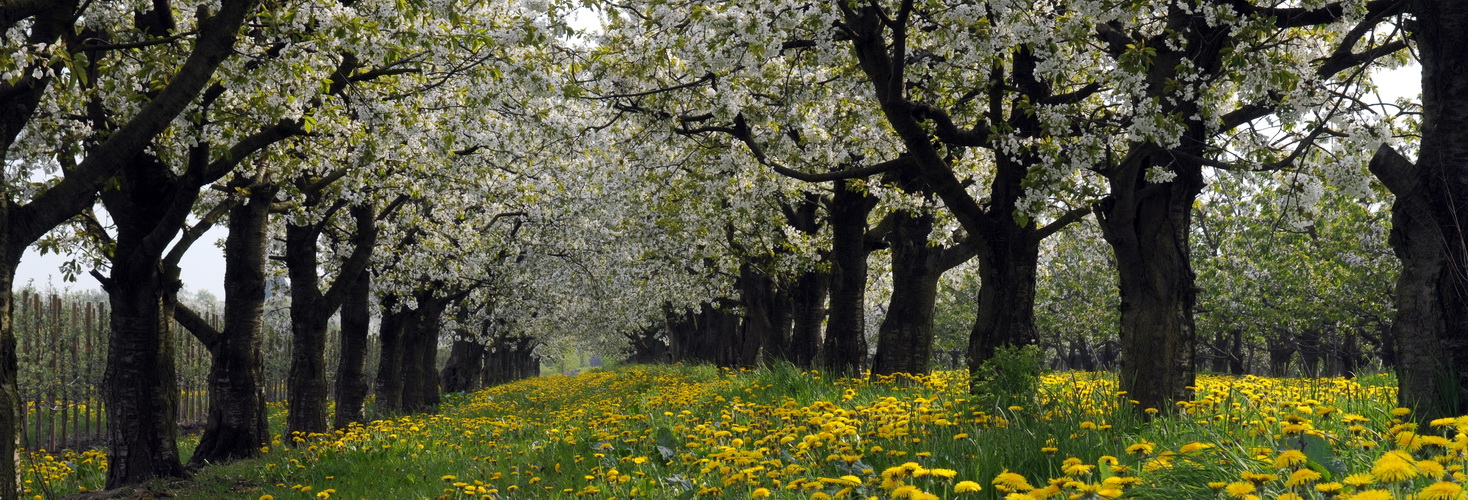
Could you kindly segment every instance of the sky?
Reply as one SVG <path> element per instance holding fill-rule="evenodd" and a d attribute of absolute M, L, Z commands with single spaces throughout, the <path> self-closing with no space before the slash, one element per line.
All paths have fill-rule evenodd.
<path fill-rule="evenodd" d="M 218 226 L 208 232 L 192 246 L 180 263 L 184 292 L 190 294 L 203 290 L 222 298 L 224 294 L 223 289 L 224 259 L 220 243 L 227 234 L 227 229 Z M 65 282 L 58 269 L 69 257 L 54 254 L 41 256 L 33 250 L 28 249 L 22 258 L 17 274 L 15 284 L 20 287 L 30 284 L 38 288 L 48 288 L 80 290 L 101 288 L 99 283 L 89 275 L 78 276 L 77 282 Z M 1389 102 L 1399 97 L 1415 98 L 1420 92 L 1420 68 L 1412 65 L 1380 72 L 1376 76 L 1383 98 Z"/>

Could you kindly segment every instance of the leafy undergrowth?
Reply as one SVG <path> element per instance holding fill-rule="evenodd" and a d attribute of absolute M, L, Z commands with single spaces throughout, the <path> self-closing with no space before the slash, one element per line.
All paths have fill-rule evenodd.
<path fill-rule="evenodd" d="M 1179 404 L 1178 415 L 1142 423 L 1110 374 L 1060 373 L 1043 376 L 1039 393 L 1027 404 L 995 409 L 978 408 L 966 393 L 963 371 L 881 380 L 835 379 L 786 367 L 752 371 L 721 370 L 699 366 L 635 366 L 604 372 L 536 378 L 447 399 L 442 415 L 420 415 L 380 421 L 288 447 L 277 441 L 261 458 L 205 468 L 190 482 L 161 486 L 178 498 L 764 498 L 1113 498 L 1387 498 L 1462 499 L 1463 465 L 1468 439 L 1468 417 L 1411 425 L 1404 410 L 1392 408 L 1394 382 L 1387 376 L 1364 380 L 1199 376 L 1199 400 Z M 49 495 L 100 486 L 100 453 L 83 458 L 55 457 L 31 461 L 35 493 Z"/>

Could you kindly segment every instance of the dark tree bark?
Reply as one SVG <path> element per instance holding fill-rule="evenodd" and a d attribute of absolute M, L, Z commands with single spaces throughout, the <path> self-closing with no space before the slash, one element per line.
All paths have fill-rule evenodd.
<path fill-rule="evenodd" d="M 787 299 L 778 289 L 775 280 L 746 263 L 741 268 L 738 284 L 744 312 L 740 327 L 740 336 L 734 348 L 733 366 L 752 367 L 758 363 L 762 352 L 769 358 L 783 359 L 789 321 L 788 306 L 782 306 L 781 302 Z"/>
<path fill-rule="evenodd" d="M 263 335 L 266 286 L 265 267 L 270 206 L 277 191 L 272 186 L 252 185 L 248 199 L 230 208 L 229 231 L 225 245 L 225 302 L 223 331 L 217 330 L 192 311 L 181 305 L 174 313 L 178 321 L 204 343 L 211 355 L 208 416 L 202 437 L 189 462 L 190 467 L 254 456 L 270 441 L 266 413 L 261 346 Z"/>
<path fill-rule="evenodd" d="M 103 190 L 102 199 L 116 225 L 118 235 L 113 249 L 111 277 L 99 278 L 109 295 L 111 323 L 104 395 L 109 414 L 107 423 L 111 455 L 108 480 L 110 486 L 133 484 L 158 476 L 176 476 L 183 472 L 176 445 L 177 390 L 173 354 L 173 323 L 177 301 L 179 259 L 221 212 L 219 207 L 196 226 L 185 232 L 170 252 L 169 243 L 178 235 L 200 194 L 199 188 L 225 175 L 246 156 L 289 135 L 287 128 L 270 128 L 233 147 L 231 156 L 210 163 L 205 146 L 198 147 L 181 175 L 149 153 L 137 153 L 118 177 L 119 189 Z"/>
<path fill-rule="evenodd" d="M 815 268 L 797 274 L 790 286 L 788 299 L 791 326 L 782 354 L 784 359 L 801 368 L 811 369 L 819 355 L 822 342 L 822 328 L 826 315 L 826 300 L 830 284 L 828 271 Z M 813 235 L 820 232 L 823 221 L 819 215 L 822 199 L 819 195 L 810 192 L 797 202 L 783 207 L 787 224 L 804 234 Z M 822 261 L 829 261 L 829 251 L 822 251 Z"/>
<path fill-rule="evenodd" d="M 735 341 L 738 337 L 739 316 L 730 311 L 731 304 L 708 303 L 701 306 L 698 312 L 677 314 L 670 312 L 666 321 L 669 334 L 669 344 L 674 362 L 709 363 L 724 366 L 732 366 Z"/>
<path fill-rule="evenodd" d="M 822 325 L 826 317 L 826 302 L 830 281 L 829 272 L 813 270 L 802 273 L 795 281 L 792 291 L 793 324 L 787 356 L 788 360 L 798 367 L 807 369 L 812 368 L 819 355 L 822 342 Z"/>
<path fill-rule="evenodd" d="M 1321 376 L 1323 359 L 1322 344 L 1322 334 L 1318 326 L 1311 326 L 1303 329 L 1297 337 L 1297 343 L 1301 365 L 1301 376 L 1312 378 Z"/>
<path fill-rule="evenodd" d="M 170 171 L 169 167 L 148 154 L 138 154 L 119 176 L 120 189 L 103 191 L 103 201 L 117 228 L 110 275 L 102 282 L 109 296 L 111 331 L 109 337 L 108 362 L 104 377 L 104 394 L 108 412 L 109 459 L 108 486 L 118 486 L 139 483 L 155 477 L 180 476 L 183 472 L 176 443 L 177 384 L 174 361 L 173 320 L 177 289 L 181 286 L 175 270 L 166 274 L 163 259 L 168 243 L 178 232 L 198 195 L 199 170 L 192 169 L 181 178 Z"/>
<path fill-rule="evenodd" d="M 875 202 L 867 196 L 849 189 L 848 181 L 835 181 L 835 188 L 829 210 L 829 222 L 832 228 L 830 307 L 821 365 L 826 371 L 836 375 L 856 376 L 866 367 L 868 354 L 865 332 L 865 292 L 867 277 L 867 217 Z"/>
<path fill-rule="evenodd" d="M 364 420 L 364 403 L 369 390 L 365 369 L 370 326 L 371 274 L 367 269 L 359 272 L 353 285 L 346 294 L 341 310 L 341 356 L 338 363 L 336 383 L 336 406 L 332 426 L 339 429 Z"/>
<path fill-rule="evenodd" d="M 1468 4 L 1452 1 L 1416 0 L 1406 3 L 1417 25 L 1414 34 L 1422 67 L 1422 116 L 1420 150 L 1415 166 L 1389 147 L 1383 145 L 1371 162 L 1371 171 L 1395 194 L 1390 242 L 1403 265 L 1396 287 L 1396 312 L 1391 331 L 1399 384 L 1398 403 L 1414 410 L 1413 417 L 1421 421 L 1456 416 L 1468 411 L 1468 270 L 1468 185 L 1468 80 L 1462 76 L 1468 69 L 1468 56 L 1462 49 L 1468 42 Z"/>
<path fill-rule="evenodd" d="M 327 423 L 326 402 L 328 391 L 326 378 L 325 337 L 329 319 L 334 311 L 325 310 L 320 296 L 317 253 L 317 239 L 321 233 L 317 227 L 287 224 L 285 257 L 290 277 L 291 303 L 290 307 L 292 356 L 287 383 L 288 404 L 287 433 L 291 439 L 303 438 L 305 434 L 323 433 L 328 430 Z"/>
<path fill-rule="evenodd" d="M 440 284 L 433 289 L 421 291 L 415 297 L 417 304 L 412 320 L 404 324 L 400 341 L 401 359 L 397 379 L 401 381 L 401 394 L 399 404 L 395 407 L 386 407 L 390 411 L 411 412 L 433 411 L 439 402 L 439 389 L 436 363 L 438 338 L 442 322 L 442 316 L 449 304 L 463 296 L 437 297 L 434 289 L 442 288 Z"/>
<path fill-rule="evenodd" d="M 1287 331 L 1278 327 L 1268 339 L 1267 351 L 1270 367 L 1270 376 L 1283 377 L 1288 375 L 1289 367 L 1296 351 L 1296 343 L 1294 337 Z"/>
<path fill-rule="evenodd" d="M 379 332 L 380 351 L 378 369 L 375 382 L 376 406 L 380 412 L 399 411 L 402 407 L 403 382 L 402 377 L 404 338 L 408 329 L 416 316 L 416 310 L 400 308 L 398 296 L 394 295 L 386 295 L 381 302 L 382 320 Z"/>
<path fill-rule="evenodd" d="M 285 260 L 290 278 L 291 303 L 292 359 L 288 380 L 288 397 L 287 434 L 294 438 L 328 431 L 326 403 L 328 388 L 326 379 L 325 338 L 329 319 L 341 305 L 354 280 L 367 266 L 377 235 L 372 209 L 358 205 L 351 210 L 357 225 L 353 251 L 341 268 L 337 279 L 327 291 L 321 291 L 318 258 L 318 241 L 331 215 L 313 225 L 286 224 Z M 319 191 L 308 191 L 306 205 L 319 204 Z"/>
<path fill-rule="evenodd" d="M 540 375 L 540 361 L 533 354 L 535 344 L 534 339 L 522 336 L 499 336 L 488 347 L 487 358 L 485 362 L 485 382 L 487 386 L 497 385 Z"/>
<path fill-rule="evenodd" d="M 942 273 L 961 264 L 974 256 L 974 247 L 970 245 L 942 248 L 931 246 L 929 236 L 933 228 L 933 215 L 929 213 L 913 214 L 899 211 L 892 216 L 892 230 L 886 235 L 891 249 L 893 289 L 886 316 L 879 328 L 877 349 L 872 368 L 873 375 L 886 375 L 896 373 L 925 373 L 929 371 L 933 353 L 933 323 L 938 283 Z"/>
<path fill-rule="evenodd" d="M 483 370 L 485 347 L 479 343 L 462 337 L 454 340 L 451 346 L 449 357 L 439 376 L 442 389 L 446 392 L 469 392 L 479 388 L 480 374 Z"/>
<path fill-rule="evenodd" d="M 664 363 L 670 361 L 670 348 L 662 336 L 667 331 L 657 328 L 645 328 L 636 332 L 623 334 L 629 339 L 629 352 L 627 358 L 628 363 L 635 364 L 647 364 Z"/>

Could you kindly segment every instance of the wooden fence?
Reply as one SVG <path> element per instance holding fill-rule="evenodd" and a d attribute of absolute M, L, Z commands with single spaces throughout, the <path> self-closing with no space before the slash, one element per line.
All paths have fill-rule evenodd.
<path fill-rule="evenodd" d="M 16 305 L 13 318 L 18 352 L 18 391 L 25 404 L 23 419 L 22 446 L 31 449 L 81 449 L 105 445 L 106 412 L 102 400 L 103 376 L 107 361 L 108 309 L 105 294 L 71 293 L 65 296 L 22 290 L 16 294 Z M 207 419 L 208 403 L 207 377 L 211 361 L 207 349 L 182 326 L 174 324 L 175 360 L 179 391 L 178 425 L 186 432 L 201 429 Z M 283 401 L 286 397 L 286 381 L 291 357 L 288 317 L 282 309 L 268 312 L 262 345 L 267 401 Z M 340 337 L 333 331 L 328 336 L 326 359 L 334 371 Z M 207 309 L 201 312 L 213 325 L 221 326 L 218 311 Z M 376 355 L 370 352 L 368 360 L 376 362 Z M 335 382 L 333 372 L 328 383 Z"/>

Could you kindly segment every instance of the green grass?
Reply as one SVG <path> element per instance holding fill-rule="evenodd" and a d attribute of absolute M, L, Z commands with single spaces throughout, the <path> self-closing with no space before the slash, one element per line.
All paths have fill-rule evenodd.
<path fill-rule="evenodd" d="M 1039 391 L 1008 408 L 985 408 L 967 393 L 966 372 L 881 380 L 836 379 L 786 366 L 747 371 L 676 365 L 623 367 L 571 377 L 554 375 L 446 398 L 440 415 L 417 415 L 384 420 L 294 445 L 276 442 L 259 458 L 206 467 L 188 481 L 148 485 L 154 494 L 186 499 L 241 498 L 374 498 L 748 498 L 768 490 L 774 498 L 819 498 L 820 494 L 887 498 L 901 486 L 920 489 L 909 498 L 1005 498 L 992 481 L 1004 470 L 1021 474 L 1036 488 L 1053 484 L 1063 495 L 1126 491 L 1139 498 L 1216 498 L 1210 483 L 1238 482 L 1246 471 L 1286 476 L 1256 484 L 1269 497 L 1289 491 L 1326 499 L 1311 488 L 1284 485 L 1290 470 L 1274 470 L 1271 459 L 1278 451 L 1312 443 L 1311 460 L 1330 475 L 1319 482 L 1340 481 L 1346 473 L 1367 471 L 1404 426 L 1390 413 L 1390 377 L 1363 386 L 1359 381 L 1200 377 L 1200 399 L 1185 406 L 1182 414 L 1144 422 L 1117 391 L 1112 376 L 1072 372 L 1044 376 Z M 79 464 L 74 474 L 49 480 L 43 495 L 100 487 L 100 474 Z M 974 481 L 985 488 L 977 493 L 955 493 L 958 481 Z M 1425 477 L 1392 486 L 1404 492 L 1433 483 Z M 1342 415 L 1361 415 L 1360 432 L 1350 430 Z M 1139 443 L 1151 443 L 1147 453 L 1127 453 Z M 1306 422 L 1305 432 L 1286 426 Z M 1437 430 L 1453 438 L 1452 427 Z"/>

